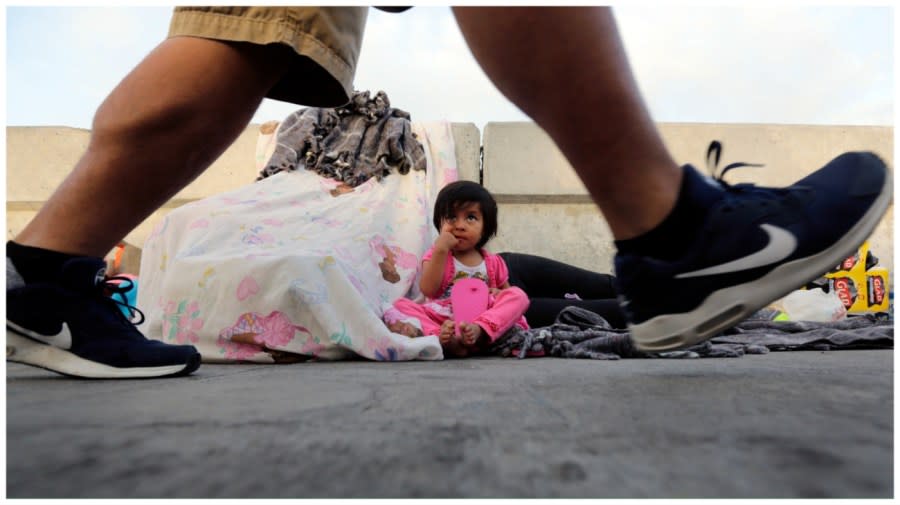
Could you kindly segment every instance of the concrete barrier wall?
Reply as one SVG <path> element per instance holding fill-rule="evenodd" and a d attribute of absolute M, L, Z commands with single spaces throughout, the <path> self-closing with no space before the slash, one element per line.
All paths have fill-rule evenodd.
<path fill-rule="evenodd" d="M 484 133 L 483 183 L 496 196 L 500 209 L 498 237 L 490 244 L 495 251 L 511 250 L 548 256 L 594 270 L 612 271 L 613 246 L 610 232 L 574 171 L 546 134 L 531 122 L 487 123 Z M 763 163 L 763 168 L 748 167 L 731 170 L 726 178 L 730 183 L 749 182 L 765 186 L 786 186 L 810 173 L 845 151 L 870 150 L 882 157 L 893 170 L 893 129 L 889 127 L 738 124 L 689 124 L 661 123 L 659 127 L 665 143 L 679 163 L 689 163 L 706 172 L 705 157 L 710 140 L 721 140 L 723 147 L 720 167 L 733 162 Z M 870 238 L 871 249 L 892 272 L 893 244 L 893 206 Z M 598 152 L 597 164 L 605 161 Z"/>
<path fill-rule="evenodd" d="M 7 127 L 7 239 L 14 237 L 32 218 L 54 190 L 70 171 L 87 147 L 90 134 L 88 130 L 63 127 Z M 207 170 L 127 235 L 126 241 L 140 247 L 158 221 L 173 209 L 183 204 L 253 183 L 258 173 L 255 167 L 255 151 L 260 125 L 250 125 L 226 151 Z M 480 132 L 473 123 L 453 123 L 452 127 L 460 176 L 469 180 L 480 181 Z"/>
<path fill-rule="evenodd" d="M 473 123 L 452 124 L 461 178 L 480 181 L 497 196 L 500 207 L 499 235 L 488 246 L 494 251 L 514 251 L 542 255 L 594 270 L 612 271 L 613 246 L 608 229 L 573 170 L 542 130 L 532 123 L 487 123 L 482 137 Z M 885 127 L 724 124 L 659 124 L 664 140 L 679 163 L 693 163 L 703 171 L 707 145 L 713 138 L 724 142 L 722 165 L 738 161 L 766 164 L 764 168 L 735 169 L 728 174 L 729 182 L 752 182 L 763 185 L 788 185 L 846 150 L 873 150 L 893 167 L 893 129 Z M 12 238 L 32 217 L 74 165 L 87 146 L 89 131 L 62 127 L 7 127 L 7 238 Z M 250 184 L 256 177 L 254 156 L 259 125 L 250 125 L 213 166 L 130 233 L 125 239 L 139 247 L 159 219 L 178 205 Z M 893 215 L 891 210 L 869 240 L 882 265 L 892 269 L 893 245 Z M 483 168 L 480 174 L 479 149 L 484 144 Z"/>

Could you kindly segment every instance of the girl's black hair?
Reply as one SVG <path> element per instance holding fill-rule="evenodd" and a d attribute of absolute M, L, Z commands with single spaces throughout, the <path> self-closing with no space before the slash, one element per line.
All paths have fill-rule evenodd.
<path fill-rule="evenodd" d="M 451 183 L 442 188 L 436 199 L 433 215 L 433 224 L 440 233 L 442 219 L 447 219 L 453 217 L 458 209 L 473 203 L 478 203 L 483 217 L 483 225 L 482 236 L 476 247 L 480 249 L 497 233 L 497 218 L 498 212 L 496 202 L 490 192 L 478 183 L 463 180 Z"/>

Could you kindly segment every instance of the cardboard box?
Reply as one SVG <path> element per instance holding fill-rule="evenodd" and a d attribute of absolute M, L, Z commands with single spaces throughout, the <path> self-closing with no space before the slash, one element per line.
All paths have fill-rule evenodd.
<path fill-rule="evenodd" d="M 845 259 L 831 271 L 825 274 L 829 290 L 835 290 L 850 314 L 872 313 L 888 311 L 890 306 L 889 293 L 889 272 L 886 268 L 874 267 L 878 259 L 870 252 L 868 240 L 858 248 L 855 253 Z M 866 269 L 867 262 L 871 268 Z"/>
<path fill-rule="evenodd" d="M 868 241 L 865 241 L 854 254 L 846 258 L 839 264 L 832 268 L 829 273 L 848 272 L 858 272 L 866 270 L 867 259 L 870 253 Z M 877 263 L 877 258 L 873 258 Z"/>
<path fill-rule="evenodd" d="M 847 309 L 848 314 L 855 314 L 881 312 L 889 311 L 889 271 L 885 268 L 873 268 L 867 271 L 863 268 L 853 268 L 849 271 L 843 270 L 835 272 L 829 272 L 825 276 L 828 280 L 829 290 L 835 291 Z"/>

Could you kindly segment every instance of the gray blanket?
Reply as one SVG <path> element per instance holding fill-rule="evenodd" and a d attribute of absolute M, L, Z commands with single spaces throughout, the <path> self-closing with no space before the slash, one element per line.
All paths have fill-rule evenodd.
<path fill-rule="evenodd" d="M 613 328 L 599 315 L 579 307 L 569 307 L 560 312 L 554 325 L 524 330 L 514 328 L 499 338 L 490 349 L 491 353 L 506 356 L 514 355 L 520 358 L 537 353 L 556 357 L 599 359 L 649 358 L 739 357 L 745 354 L 764 354 L 770 351 L 803 350 L 875 349 L 893 348 L 893 320 L 885 314 L 869 314 L 851 317 L 831 323 L 772 321 L 770 312 L 761 311 L 741 323 L 704 343 L 679 351 L 659 353 L 644 353 L 635 348 L 627 330 Z"/>
<path fill-rule="evenodd" d="M 296 170 L 302 167 L 354 187 L 375 176 L 379 181 L 393 171 L 404 175 L 411 170 L 426 170 L 425 150 L 412 132 L 409 113 L 392 107 L 386 94 L 380 90 L 373 99 L 366 91 L 354 93 L 350 103 L 339 108 L 303 108 L 289 115 L 279 126 L 276 138 L 276 147 L 266 166 L 257 177 L 257 181 L 279 172 Z"/>

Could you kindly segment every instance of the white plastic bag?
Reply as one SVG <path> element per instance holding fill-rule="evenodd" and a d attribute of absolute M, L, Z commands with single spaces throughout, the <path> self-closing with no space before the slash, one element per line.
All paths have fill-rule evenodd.
<path fill-rule="evenodd" d="M 807 290 L 796 290 L 789 294 L 780 301 L 782 309 L 791 321 L 802 321 L 825 322 L 837 321 L 846 317 L 847 310 L 835 292 L 826 293 L 823 289 L 811 289 Z"/>

